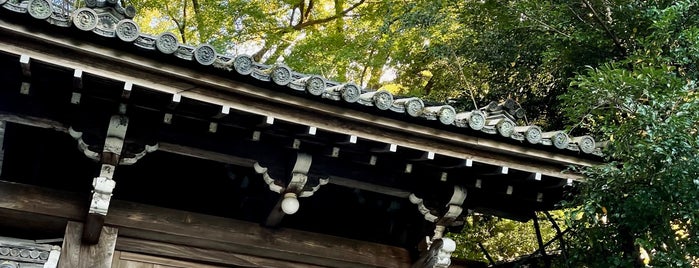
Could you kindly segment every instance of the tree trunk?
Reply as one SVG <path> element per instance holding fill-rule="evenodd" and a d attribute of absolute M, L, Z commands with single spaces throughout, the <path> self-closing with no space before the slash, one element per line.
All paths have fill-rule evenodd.
<path fill-rule="evenodd" d="M 640 268 L 644 266 L 640 258 L 640 254 L 639 250 L 636 246 L 633 236 L 630 230 L 626 227 L 619 227 L 618 230 L 624 259 L 631 262 L 634 268 Z"/>
<path fill-rule="evenodd" d="M 208 42 L 209 41 L 209 37 L 208 32 L 205 28 L 205 24 L 204 19 L 201 13 L 201 7 L 199 1 L 200 0 L 192 0 L 193 9 L 194 11 L 194 15 L 197 25 L 197 33 L 199 38 L 199 42 L 204 43 Z"/>

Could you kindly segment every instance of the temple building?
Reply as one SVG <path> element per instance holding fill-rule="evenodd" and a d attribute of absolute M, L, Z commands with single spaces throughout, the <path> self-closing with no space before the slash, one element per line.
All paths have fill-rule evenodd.
<path fill-rule="evenodd" d="M 583 180 L 581 175 L 568 170 L 572 166 L 590 166 L 601 162 L 599 147 L 591 136 L 570 137 L 565 131 L 544 129 L 525 123 L 523 108 L 514 100 L 495 101 L 479 109 L 464 111 L 442 103 L 430 103 L 419 98 L 395 96 L 386 91 L 369 90 L 351 82 L 333 81 L 319 75 L 299 73 L 284 65 L 264 65 L 247 55 L 224 55 L 207 44 L 192 46 L 180 43 L 171 32 L 154 36 L 142 33 L 133 19 L 137 10 L 116 0 L 87 0 L 78 8 L 51 0 L 0 0 L 0 261 L 0 268 L 51 267 L 446 267 L 468 267 L 450 259 L 456 244 L 444 235 L 461 230 L 465 216 L 479 213 L 523 221 L 531 220 L 537 211 L 550 211 Z"/>

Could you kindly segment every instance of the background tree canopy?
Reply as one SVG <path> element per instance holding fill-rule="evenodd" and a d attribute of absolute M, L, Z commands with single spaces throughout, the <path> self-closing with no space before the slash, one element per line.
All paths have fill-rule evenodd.
<path fill-rule="evenodd" d="M 570 78 L 585 65 L 595 65 L 622 54 L 605 34 L 602 27 L 582 4 L 543 4 L 536 1 L 474 1 L 418 0 L 414 1 L 390 0 L 377 1 L 357 0 L 236 1 L 186 0 L 174 1 L 130 0 L 144 15 L 137 18 L 143 31 L 157 34 L 170 30 L 184 42 L 196 45 L 201 42 L 211 43 L 220 51 L 251 54 L 256 60 L 269 64 L 280 61 L 301 72 L 319 74 L 340 81 L 353 81 L 366 87 L 375 89 L 384 88 L 403 95 L 418 95 L 436 101 L 450 101 L 467 108 L 510 97 L 527 104 L 529 119 L 545 126 L 561 127 L 563 123 L 557 96 L 566 90 Z"/>
<path fill-rule="evenodd" d="M 296 71 L 318 74 L 340 81 L 352 81 L 372 89 L 383 88 L 402 95 L 415 95 L 468 108 L 510 97 L 519 101 L 527 111 L 528 121 L 550 128 L 567 128 L 572 132 L 594 133 L 597 140 L 609 140 L 607 164 L 583 170 L 588 179 L 575 197 L 563 205 L 570 208 L 567 225 L 572 228 L 568 265 L 594 267 L 636 267 L 648 264 L 660 267 L 699 267 L 699 240 L 697 224 L 699 209 L 699 98 L 696 92 L 699 53 L 699 4 L 694 0 L 683 1 L 597 0 L 549 1 L 467 0 L 463 1 L 431 0 L 400 1 L 396 0 L 174 0 L 129 0 L 141 11 L 137 19 L 143 31 L 155 34 L 170 30 L 188 44 L 210 43 L 220 51 L 249 54 L 263 63 L 284 62 Z M 508 227 L 497 221 L 480 221 L 466 229 L 464 241 L 484 240 L 482 231 Z M 529 249 L 508 253 L 502 260 L 524 253 Z M 503 235 L 516 236 L 519 231 L 507 231 Z"/>

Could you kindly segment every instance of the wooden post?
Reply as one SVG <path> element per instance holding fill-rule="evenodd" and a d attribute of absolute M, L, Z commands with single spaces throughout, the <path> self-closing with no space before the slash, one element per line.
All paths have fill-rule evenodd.
<path fill-rule="evenodd" d="M 99 243 L 92 245 L 82 243 L 81 238 L 83 231 L 83 224 L 78 222 L 69 221 L 66 227 L 65 235 L 58 264 L 58 268 L 91 268 L 95 267 L 106 268 L 111 267 L 115 248 L 118 229 L 111 227 L 102 227 Z"/>
<path fill-rule="evenodd" d="M 4 121 L 0 121 L 0 176 L 2 173 L 2 168 L 4 156 L 4 142 L 5 126 L 6 122 Z"/>

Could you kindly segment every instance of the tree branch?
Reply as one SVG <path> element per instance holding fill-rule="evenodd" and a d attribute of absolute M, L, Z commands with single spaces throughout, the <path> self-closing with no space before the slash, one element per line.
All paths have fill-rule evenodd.
<path fill-rule="evenodd" d="M 303 19 L 306 20 L 310 17 L 310 14 L 314 6 L 314 4 L 313 0 L 310 0 L 305 12 L 304 17 Z"/>
<path fill-rule="evenodd" d="M 612 40 L 614 42 L 615 46 L 619 51 L 622 55 L 623 57 L 627 57 L 627 52 L 618 36 L 613 32 L 611 30 L 607 25 L 602 19 L 596 11 L 589 0 L 582 0 L 583 2 L 590 10 L 597 23 L 601 25 L 603 29 Z"/>
<path fill-rule="evenodd" d="M 292 12 L 289 19 L 289 27 L 293 27 L 293 25 L 294 27 L 293 22 L 296 12 L 297 7 L 298 9 L 298 5 L 292 7 Z M 302 13 L 302 10 L 301 11 Z"/>
<path fill-rule="evenodd" d="M 166 15 L 168 15 L 175 24 L 179 33 L 181 34 L 182 42 L 185 43 L 185 38 L 183 30 L 182 31 L 183 27 L 181 23 L 180 23 L 172 12 L 169 6 L 169 5 L 166 4 L 164 7 L 165 9 Z"/>
<path fill-rule="evenodd" d="M 187 0 L 183 0 L 183 6 L 182 19 L 182 23 L 181 28 L 179 28 L 180 33 L 182 37 L 182 43 L 186 44 L 187 43 L 185 33 L 186 22 L 187 12 Z"/>
<path fill-rule="evenodd" d="M 309 26 L 325 23 L 342 17 L 351 11 L 355 9 L 364 3 L 367 0 L 360 0 L 360 1 L 351 6 L 343 11 L 332 16 L 320 19 L 307 21 L 293 26 L 293 29 L 298 30 L 300 30 Z"/>

